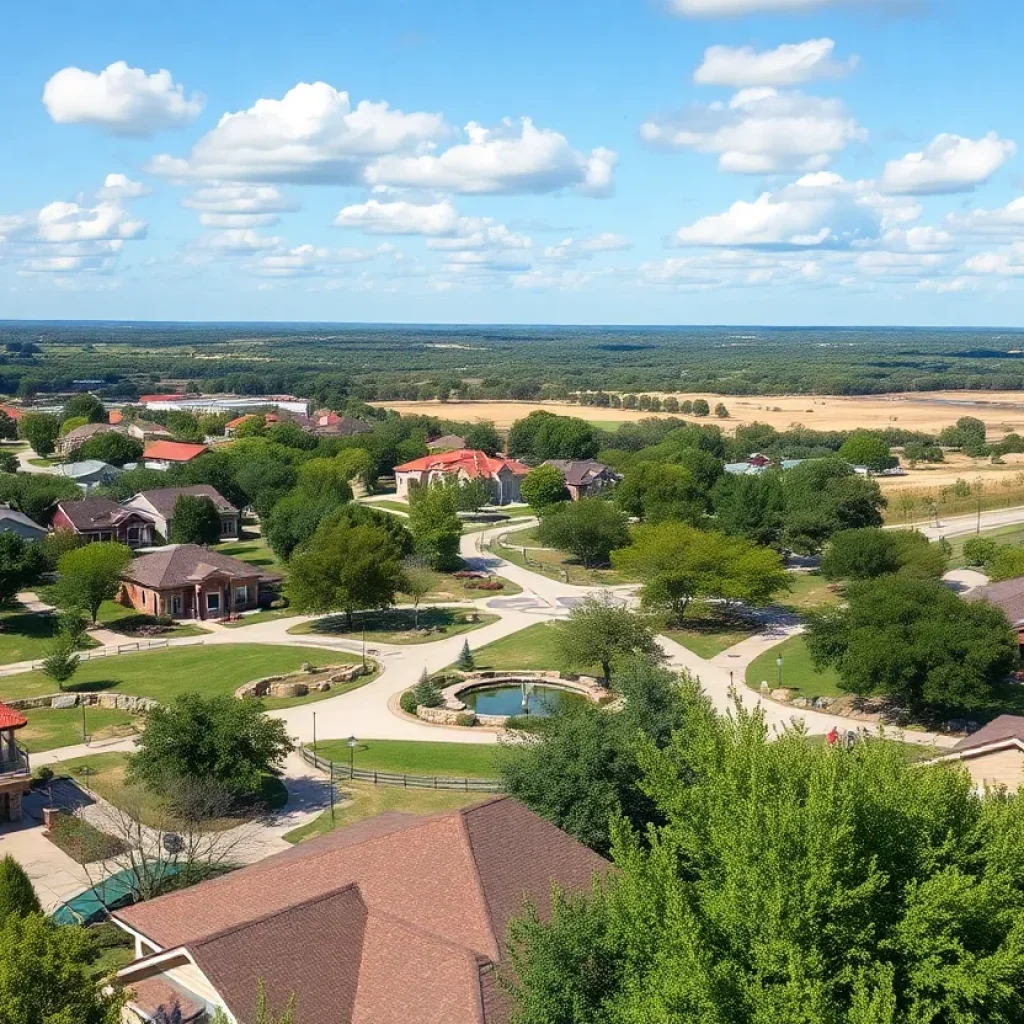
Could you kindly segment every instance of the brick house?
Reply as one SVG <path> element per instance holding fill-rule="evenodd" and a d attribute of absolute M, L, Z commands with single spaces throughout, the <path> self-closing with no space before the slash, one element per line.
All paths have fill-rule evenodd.
<path fill-rule="evenodd" d="M 219 619 L 234 613 L 255 609 L 268 600 L 280 578 L 253 565 L 197 545 L 184 544 L 169 546 L 135 559 L 122 573 L 122 588 L 118 599 L 121 604 L 151 615 L 164 615 L 179 619 Z"/>
<path fill-rule="evenodd" d="M 1004 787 L 1011 792 L 1016 792 L 1024 783 L 1024 717 L 1004 714 L 958 742 L 950 753 L 941 756 L 928 763 L 960 763 L 966 768 L 978 789 Z"/>
<path fill-rule="evenodd" d="M 566 487 L 573 501 L 596 494 L 621 479 L 615 472 L 605 465 L 594 460 L 564 460 L 550 459 L 543 464 L 553 466 L 561 472 L 565 480 Z"/>
<path fill-rule="evenodd" d="M 147 469 L 166 470 L 173 466 L 185 464 L 205 453 L 208 449 L 206 445 L 165 440 L 158 440 L 150 443 L 145 447 L 143 455 L 143 464 Z"/>
<path fill-rule="evenodd" d="M 499 457 L 491 457 L 482 451 L 469 449 L 459 449 L 453 451 L 434 453 L 395 467 L 396 497 L 408 499 L 411 489 L 455 477 L 463 482 L 474 479 L 482 479 L 491 483 L 493 488 L 493 503 L 498 506 L 521 501 L 520 485 L 530 468 L 516 460 Z"/>
<path fill-rule="evenodd" d="M 175 504 L 179 497 L 186 496 L 210 498 L 221 518 L 221 539 L 233 539 L 239 536 L 240 512 L 211 485 L 204 484 L 185 487 L 153 489 L 138 493 L 124 503 L 125 507 L 134 508 L 151 517 L 159 534 L 165 539 L 169 538 L 169 532 Z"/>
<path fill-rule="evenodd" d="M 135 939 L 135 960 L 117 973 L 129 996 L 126 1020 L 144 1022 L 178 1003 L 185 1021 L 205 1020 L 220 1008 L 233 1020 L 251 1022 L 258 980 L 264 981 L 270 1005 L 281 1007 L 294 993 L 299 1024 L 366 1022 L 373 1024 L 506 1024 L 510 1007 L 496 975 L 505 961 L 505 940 L 509 922 L 529 901 L 543 918 L 550 913 L 553 885 L 569 892 L 585 892 L 610 866 L 599 856 L 513 799 L 501 797 L 445 814 L 419 816 L 390 812 L 343 828 L 226 875 L 113 913 L 112 920 Z"/>
<path fill-rule="evenodd" d="M 149 546 L 154 542 L 154 524 L 151 517 L 136 509 L 124 507 L 107 498 L 88 498 L 78 501 L 60 501 L 51 526 L 56 531 L 69 531 L 81 537 L 86 543 L 115 541 L 133 548 Z"/>

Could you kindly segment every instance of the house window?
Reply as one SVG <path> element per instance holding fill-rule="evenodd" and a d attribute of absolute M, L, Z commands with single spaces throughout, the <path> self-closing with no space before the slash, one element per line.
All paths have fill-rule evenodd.
<path fill-rule="evenodd" d="M 230 518 L 225 518 L 221 520 L 221 528 L 220 532 L 222 537 L 235 535 L 235 521 Z"/>
<path fill-rule="evenodd" d="M 206 596 L 206 606 L 208 611 L 219 611 L 220 607 L 220 596 L 219 592 L 209 592 Z"/>
<path fill-rule="evenodd" d="M 234 602 L 236 606 L 244 606 L 248 601 L 248 586 L 240 586 L 235 589 L 234 596 Z"/>
<path fill-rule="evenodd" d="M 172 615 L 176 617 L 180 615 L 182 610 L 182 599 L 180 594 L 176 594 L 172 596 Z"/>
<path fill-rule="evenodd" d="M 141 542 L 141 528 L 138 526 L 129 526 L 127 532 L 128 542 L 129 544 Z"/>

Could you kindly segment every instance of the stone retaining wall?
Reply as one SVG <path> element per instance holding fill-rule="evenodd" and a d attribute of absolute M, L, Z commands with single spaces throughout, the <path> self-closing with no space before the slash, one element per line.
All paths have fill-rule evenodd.
<path fill-rule="evenodd" d="M 149 698 L 119 693 L 79 693 L 64 692 L 42 696 L 4 701 L 8 706 L 17 710 L 29 710 L 41 708 L 67 709 L 85 705 L 121 710 L 131 714 L 143 714 L 159 706 L 159 702 Z"/>
<path fill-rule="evenodd" d="M 264 697 L 281 698 L 289 698 L 305 696 L 310 692 L 325 692 L 330 690 L 333 685 L 351 682 L 372 670 L 369 665 L 365 667 L 360 663 L 356 663 L 309 670 L 305 673 L 301 672 L 265 677 L 247 683 L 235 690 L 235 698 L 248 699 Z M 303 674 L 316 677 L 314 681 L 303 681 Z"/>

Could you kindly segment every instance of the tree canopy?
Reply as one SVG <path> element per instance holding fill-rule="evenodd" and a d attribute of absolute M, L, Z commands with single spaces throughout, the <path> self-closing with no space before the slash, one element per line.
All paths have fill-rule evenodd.
<path fill-rule="evenodd" d="M 646 774 L 642 788 L 664 820 L 646 831 L 621 823 L 615 830 L 612 853 L 618 870 L 591 894 L 558 897 L 547 923 L 528 913 L 510 927 L 510 966 L 505 979 L 513 998 L 512 1024 L 640 1024 L 699 1021 L 709 1024 L 916 1024 L 938 1022 L 1019 1024 L 1023 1019 L 1024 847 L 1024 807 L 1019 796 L 979 795 L 963 769 L 911 765 L 898 743 L 860 742 L 850 751 L 829 747 L 792 729 L 779 738 L 771 736 L 760 713 L 738 709 L 729 717 L 718 716 L 694 685 L 685 685 L 685 725 L 662 750 L 646 742 L 639 760 Z"/>
<path fill-rule="evenodd" d="M 186 544 L 209 545 L 218 542 L 221 536 L 221 517 L 212 499 L 206 496 L 196 495 L 179 495 L 175 502 L 169 527 L 169 542 L 177 544 Z"/>
<path fill-rule="evenodd" d="M 42 547 L 39 543 L 27 541 L 13 532 L 1 532 L 0 537 L 0 608 L 13 603 L 19 591 L 26 589 L 36 583 L 45 568 L 45 560 Z"/>
<path fill-rule="evenodd" d="M 15 474 L 0 473 L 0 503 L 8 504 L 41 525 L 46 526 L 52 521 L 57 501 L 81 498 L 81 490 L 72 479 L 44 474 L 19 473 Z"/>
<path fill-rule="evenodd" d="M 544 515 L 537 530 L 538 539 L 544 544 L 570 552 L 587 567 L 607 563 L 612 550 L 623 546 L 629 542 L 629 534 L 625 515 L 609 501 L 595 497 L 551 506 Z"/>
<path fill-rule="evenodd" d="M 12 915 L 23 917 L 29 914 L 41 913 L 41 906 L 30 879 L 23 867 L 9 853 L 0 860 L 0 926 Z"/>
<path fill-rule="evenodd" d="M 98 434 L 86 440 L 74 451 L 74 457 L 81 460 L 96 459 L 120 467 L 130 462 L 139 462 L 143 455 L 144 447 L 141 441 L 131 436 L 110 430 Z"/>
<path fill-rule="evenodd" d="M 80 609 L 88 613 L 92 622 L 96 621 L 97 613 L 102 602 L 116 597 L 121 586 L 120 574 L 132 560 L 131 550 L 126 546 L 118 543 L 102 542 L 75 549 L 63 555 L 58 564 L 59 578 L 56 589 L 56 604 L 63 609 Z"/>
<path fill-rule="evenodd" d="M 458 516 L 459 498 L 456 492 L 460 485 L 454 481 L 416 488 L 410 493 L 409 510 L 409 526 L 417 552 L 435 569 L 441 571 L 450 571 L 458 567 L 460 562 L 459 551 L 462 523 Z"/>
<path fill-rule="evenodd" d="M 628 468 L 614 491 L 615 502 L 629 515 L 648 523 L 656 523 L 674 520 L 697 524 L 701 522 L 710 505 L 707 491 L 687 467 L 675 464 L 663 464 L 645 461 Z"/>
<path fill-rule="evenodd" d="M 937 579 L 945 572 L 947 558 L 940 545 L 931 543 L 925 536 L 917 531 L 887 531 L 873 526 L 838 532 L 831 538 L 821 563 L 821 572 L 829 580 L 863 580 L 897 572 L 906 576 Z"/>
<path fill-rule="evenodd" d="M 550 507 L 569 498 L 569 493 L 566 487 L 564 474 L 554 465 L 540 465 L 529 472 L 523 480 L 521 486 L 522 497 L 536 513 L 542 514 Z"/>
<path fill-rule="evenodd" d="M 839 450 L 839 457 L 854 465 L 864 466 L 873 471 L 881 471 L 896 466 L 899 460 L 891 454 L 889 445 L 878 435 L 870 431 L 853 431 Z"/>
<path fill-rule="evenodd" d="M 532 464 L 538 464 L 549 459 L 589 459 L 595 456 L 600 446 L 596 429 L 593 425 L 580 418 L 560 416 L 543 410 L 537 410 L 512 425 L 508 438 L 508 451 L 511 456 Z"/>
<path fill-rule="evenodd" d="M 912 710 L 978 709 L 991 703 L 994 687 L 1003 682 L 1018 663 L 1017 637 L 1002 611 L 984 601 L 966 602 L 938 581 L 907 578 L 896 575 L 851 584 L 847 589 L 847 605 L 811 615 L 806 640 L 815 666 L 836 668 L 842 689 L 862 695 L 882 694 L 902 702 Z"/>
<path fill-rule="evenodd" d="M 625 608 L 605 592 L 600 597 L 589 596 L 573 607 L 567 620 L 557 625 L 559 652 L 566 669 L 583 672 L 595 666 L 600 666 L 605 684 L 610 686 L 613 661 L 631 655 L 644 655 L 654 658 L 662 656 L 652 629 L 645 618 Z"/>
<path fill-rule="evenodd" d="M 53 453 L 59 433 L 60 424 L 56 417 L 45 413 L 27 413 L 19 421 L 18 425 L 20 436 L 26 440 L 38 456 L 46 458 Z"/>

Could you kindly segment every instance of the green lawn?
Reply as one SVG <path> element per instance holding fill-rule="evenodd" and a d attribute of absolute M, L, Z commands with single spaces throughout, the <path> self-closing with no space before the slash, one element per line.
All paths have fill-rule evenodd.
<path fill-rule="evenodd" d="M 29 612 L 20 607 L 0 612 L 0 664 L 9 664 L 21 661 L 37 660 L 45 657 L 56 625 L 50 616 Z"/>
<path fill-rule="evenodd" d="M 419 629 L 429 628 L 433 631 L 424 635 L 414 629 L 414 614 L 411 609 L 397 608 L 356 612 L 353 616 L 353 628 L 349 629 L 344 615 L 330 616 L 298 624 L 287 631 L 293 635 L 316 634 L 360 639 L 365 628 L 365 641 L 392 644 L 414 644 L 427 643 L 475 630 L 497 621 L 499 616 L 474 612 L 470 610 L 433 607 L 422 607 L 418 613 Z M 467 621 L 468 615 L 474 615 L 475 621 Z"/>
<path fill-rule="evenodd" d="M 24 711 L 29 724 L 18 732 L 17 741 L 31 753 L 50 750 L 82 743 L 82 707 L 65 709 L 40 708 Z M 97 707 L 85 707 L 85 722 L 87 735 L 93 740 L 107 740 L 132 735 L 142 727 L 142 719 L 119 710 Z"/>
<path fill-rule="evenodd" d="M 288 842 L 296 843 L 389 811 L 395 811 L 411 814 L 433 814 L 454 810 L 489 798 L 489 794 L 413 789 L 350 781 L 337 785 L 337 803 L 333 819 L 329 809 L 311 822 L 288 833 L 284 837 Z"/>
<path fill-rule="evenodd" d="M 263 536 L 250 534 L 246 535 L 243 530 L 243 535 L 240 539 L 219 544 L 213 548 L 220 553 L 247 562 L 267 571 L 283 575 L 287 575 L 287 568 L 284 563 L 280 561 L 271 549 Z"/>
<path fill-rule="evenodd" d="M 725 619 L 713 616 L 693 615 L 691 622 L 689 613 L 684 620 L 684 627 L 662 630 L 663 634 L 704 659 L 710 659 L 755 634 L 758 630 L 757 626 L 735 619 Z"/>
<path fill-rule="evenodd" d="M 357 769 L 376 770 L 400 774 L 463 778 L 495 778 L 495 746 L 491 744 L 384 740 L 359 740 L 352 759 Z M 319 756 L 347 765 L 350 753 L 346 740 L 328 740 L 318 742 L 316 751 Z"/>
<path fill-rule="evenodd" d="M 127 784 L 125 777 L 128 756 L 122 752 L 92 754 L 62 762 L 54 768 L 58 774 L 72 777 L 85 788 L 132 815 L 149 827 L 173 831 L 178 830 L 174 816 L 160 796 L 141 786 Z M 287 791 L 281 780 L 269 776 L 264 779 L 261 801 L 262 805 L 270 809 L 281 809 L 287 802 Z M 230 817 L 210 822 L 210 831 L 220 831 L 238 825 L 244 818 Z"/>
<path fill-rule="evenodd" d="M 97 626 L 124 634 L 127 641 L 131 639 L 151 639 L 207 635 L 209 631 L 196 624 L 188 623 L 167 628 L 157 636 L 136 637 L 133 632 L 136 628 L 153 622 L 152 616 L 140 612 L 134 608 L 125 606 L 115 601 L 107 600 L 100 605 L 97 615 Z M 49 604 L 55 604 L 55 588 L 51 586 L 35 588 L 39 599 Z"/>
<path fill-rule="evenodd" d="M 46 468 L 55 466 L 61 464 L 63 460 L 58 458 L 33 457 L 28 459 L 28 462 L 34 466 Z"/>
<path fill-rule="evenodd" d="M 408 514 L 409 510 L 408 502 L 404 502 L 393 499 L 383 499 L 375 500 L 365 502 L 368 506 L 379 509 Z"/>
<path fill-rule="evenodd" d="M 360 659 L 347 653 L 318 651 L 310 648 L 255 644 L 249 645 L 191 646 L 151 652 L 130 653 L 82 663 L 71 682 L 64 689 L 86 691 L 112 690 L 168 702 L 181 693 L 198 691 L 207 694 L 230 694 L 242 684 L 257 678 L 296 671 L 307 661 L 317 665 L 350 664 Z M 53 693 L 56 686 L 39 671 L 0 678 L 0 701 Z M 267 707 L 279 708 L 335 696 L 342 690 L 336 689 L 289 700 L 265 700 Z M 361 685 L 373 677 L 362 677 L 353 685 Z"/>
<path fill-rule="evenodd" d="M 492 553 L 518 566 L 576 585 L 614 585 L 636 581 L 632 578 L 611 568 L 585 568 L 569 553 L 552 548 L 540 547 L 535 535 L 535 527 L 527 530 L 518 530 L 508 536 L 509 547 L 499 544 L 497 539 L 492 540 L 489 546 Z"/>
<path fill-rule="evenodd" d="M 837 585 L 828 581 L 817 572 L 789 572 L 790 591 L 780 593 L 775 602 L 779 606 L 798 612 L 803 612 L 818 606 L 838 604 L 842 599 Z"/>
<path fill-rule="evenodd" d="M 820 672 L 813 666 L 804 636 L 795 636 L 764 652 L 748 666 L 746 677 L 747 686 L 759 691 L 761 681 L 766 680 L 772 690 L 778 686 L 777 658 L 781 656 L 783 660 L 781 676 L 782 686 L 798 691 L 798 696 L 811 698 L 820 696 L 839 697 L 844 693 L 838 686 L 838 673 L 830 667 Z"/>
<path fill-rule="evenodd" d="M 294 618 L 299 614 L 294 609 L 286 608 L 266 609 L 241 616 L 238 620 L 224 623 L 226 628 L 234 629 L 264 622 L 272 621 L 284 618 Z"/>
<path fill-rule="evenodd" d="M 521 593 L 522 588 L 510 580 L 498 579 L 503 585 L 501 590 L 481 590 L 466 585 L 473 583 L 472 579 L 461 578 L 447 573 L 434 572 L 431 590 L 423 599 L 423 603 L 443 603 L 455 601 L 480 600 L 498 596 L 511 596 Z M 396 599 L 401 603 L 408 603 L 408 596 L 400 593 Z"/>
<path fill-rule="evenodd" d="M 477 669 L 506 670 L 514 669 L 535 670 L 553 670 L 559 667 L 560 659 L 557 641 L 557 629 L 553 624 L 541 622 L 474 650 L 473 655 Z"/>

